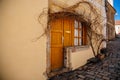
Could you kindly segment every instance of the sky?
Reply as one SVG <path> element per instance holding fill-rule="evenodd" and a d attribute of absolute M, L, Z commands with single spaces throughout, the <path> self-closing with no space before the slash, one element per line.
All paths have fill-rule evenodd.
<path fill-rule="evenodd" d="M 120 0 L 112 0 L 114 1 L 114 5 L 113 3 L 115 9 L 116 9 L 115 21 L 116 20 L 120 20 Z"/>

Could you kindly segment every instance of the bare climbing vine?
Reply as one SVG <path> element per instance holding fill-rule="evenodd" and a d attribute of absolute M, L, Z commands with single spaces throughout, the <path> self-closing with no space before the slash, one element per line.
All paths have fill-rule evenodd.
<path fill-rule="evenodd" d="M 83 19 L 81 20 L 85 22 L 86 22 L 87 28 L 87 32 L 88 40 L 93 52 L 94 56 L 96 57 L 96 56 L 99 52 L 100 46 L 105 39 L 104 38 L 103 33 L 102 35 L 103 26 L 102 24 L 105 18 L 102 16 L 100 10 L 93 5 L 91 5 L 93 4 L 89 2 L 84 0 L 82 0 L 78 2 L 71 6 L 67 7 L 63 6 L 53 3 L 51 4 L 53 5 L 60 8 L 61 10 L 62 11 L 54 12 L 55 11 L 50 8 L 49 9 L 49 10 L 45 8 L 43 10 L 40 14 L 38 18 L 39 23 L 42 25 L 44 32 L 45 33 L 43 33 L 38 37 L 35 39 L 37 40 L 41 38 L 43 36 L 47 34 L 48 34 L 49 30 L 48 25 L 51 23 L 49 22 L 60 17 L 72 17 L 79 20 Z M 48 18 L 48 23 L 49 24 L 45 25 L 43 19 L 46 15 Z M 82 6 L 82 11 L 80 12 L 79 13 L 76 9 L 81 6 Z M 84 5 L 87 5 L 87 10 L 86 7 Z"/>

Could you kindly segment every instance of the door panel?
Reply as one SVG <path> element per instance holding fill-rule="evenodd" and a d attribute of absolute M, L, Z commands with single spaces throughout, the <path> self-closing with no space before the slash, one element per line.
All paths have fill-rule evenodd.
<path fill-rule="evenodd" d="M 55 48 L 57 47 L 52 47 L 51 50 L 51 54 L 52 52 L 51 56 L 52 56 L 51 60 L 52 62 L 51 66 L 51 70 L 54 71 L 61 69 L 63 66 L 63 53 L 62 55 L 63 51 L 62 47 L 59 47 Z"/>
<path fill-rule="evenodd" d="M 64 18 L 64 47 L 68 46 L 72 46 L 72 35 L 73 33 L 72 28 L 74 31 L 73 26 L 73 20 L 69 18 Z"/>
<path fill-rule="evenodd" d="M 63 45 L 62 41 L 63 31 L 63 23 L 62 19 L 57 19 L 59 20 L 54 20 L 51 24 L 51 69 L 52 71 L 57 70 L 63 67 L 63 56 L 64 58 L 63 53 Z"/>
<path fill-rule="evenodd" d="M 73 42 L 73 38 L 74 40 L 73 35 L 74 29 L 73 25 L 74 27 L 73 19 L 67 18 L 59 18 L 61 19 L 57 19 L 53 20 L 50 24 L 51 28 L 50 35 L 51 33 L 51 40 L 50 38 L 51 42 L 51 49 L 50 47 L 51 53 L 51 71 L 59 70 L 59 69 L 63 68 L 64 64 L 64 57 L 63 48 L 67 46 L 72 46 Z"/>
<path fill-rule="evenodd" d="M 82 29 L 82 45 L 86 45 L 87 43 L 87 31 L 85 23 L 81 26 L 83 26 Z"/>

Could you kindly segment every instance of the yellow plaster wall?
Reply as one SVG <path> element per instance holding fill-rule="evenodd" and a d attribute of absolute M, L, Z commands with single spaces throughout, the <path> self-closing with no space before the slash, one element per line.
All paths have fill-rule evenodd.
<path fill-rule="evenodd" d="M 46 0 L 4 0 L 0 1 L 0 17 L 1 21 L 0 26 L 0 62 L 1 60 L 0 67 L 0 76 L 1 74 L 0 80 L 46 80 L 45 76 L 43 74 L 46 70 L 46 36 L 41 37 L 39 40 L 35 41 L 37 37 L 41 35 L 44 31 L 43 30 L 43 26 L 40 25 L 38 21 L 38 17 L 41 12 L 42 12 L 43 8 L 47 8 L 48 6 L 48 1 Z M 43 20 L 46 25 L 47 23 L 47 15 Z"/>
<path fill-rule="evenodd" d="M 70 62 L 71 60 L 71 65 L 72 69 L 75 69 L 79 67 L 84 65 L 87 61 L 88 59 L 94 56 L 90 47 L 86 47 L 84 48 L 80 48 L 80 50 L 75 52 L 71 53 L 71 58 Z"/>

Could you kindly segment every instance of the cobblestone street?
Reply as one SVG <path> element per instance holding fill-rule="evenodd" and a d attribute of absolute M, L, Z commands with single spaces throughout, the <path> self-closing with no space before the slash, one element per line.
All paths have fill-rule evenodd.
<path fill-rule="evenodd" d="M 55 76 L 48 80 L 120 80 L 120 38 L 117 38 L 111 41 L 109 41 L 108 46 L 109 51 L 108 52 L 109 55 L 104 59 L 101 61 L 97 63 L 92 64 L 94 63 L 92 63 L 84 65 L 84 66 L 77 69 L 73 71 L 68 72 Z"/>

